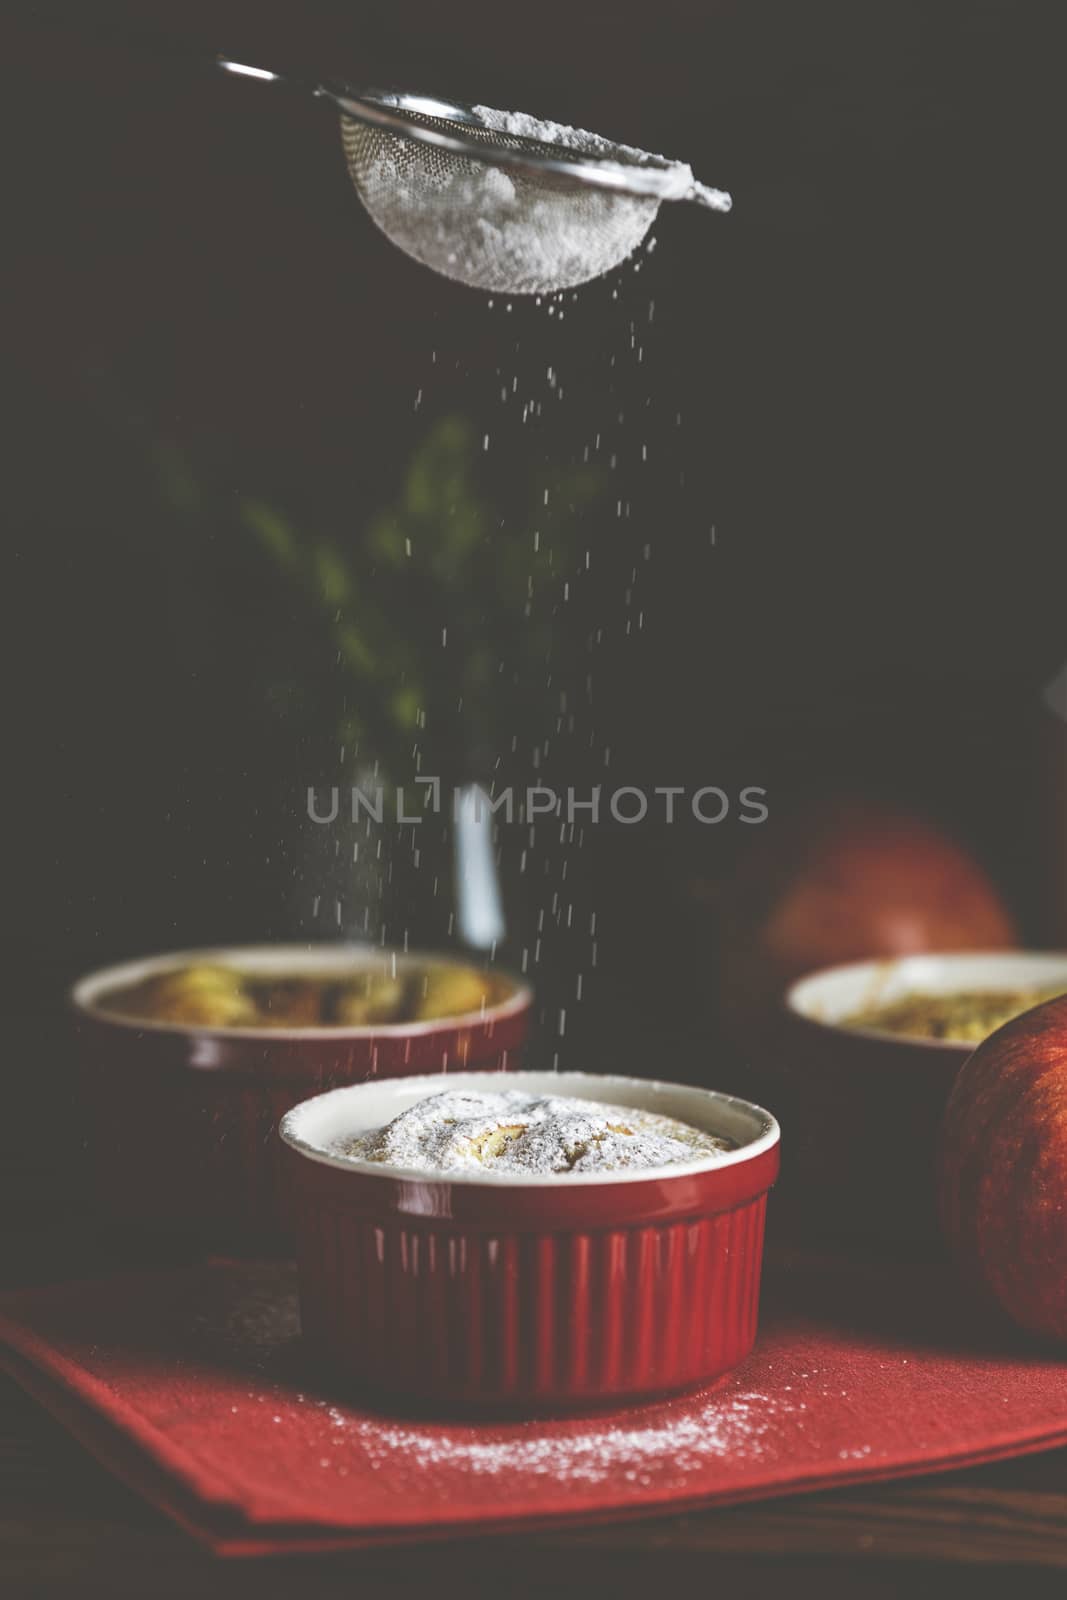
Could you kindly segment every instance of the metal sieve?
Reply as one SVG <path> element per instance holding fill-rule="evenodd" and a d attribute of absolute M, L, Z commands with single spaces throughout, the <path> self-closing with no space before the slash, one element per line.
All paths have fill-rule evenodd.
<path fill-rule="evenodd" d="M 441 274 L 482 290 L 506 294 L 554 293 L 586 282 L 621 264 L 645 238 L 663 200 L 691 200 L 723 213 L 731 208 L 730 195 L 696 183 L 688 166 L 562 128 L 551 142 L 505 126 L 511 119 L 480 107 L 407 93 L 316 84 L 302 86 L 315 97 L 330 102 L 341 114 L 341 137 L 349 174 L 372 219 L 399 249 Z M 291 83 L 277 74 L 220 58 L 218 65 L 227 72 L 268 81 Z"/>

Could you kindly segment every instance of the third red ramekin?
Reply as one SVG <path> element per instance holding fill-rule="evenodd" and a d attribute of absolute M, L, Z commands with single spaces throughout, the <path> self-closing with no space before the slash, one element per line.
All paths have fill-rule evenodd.
<path fill-rule="evenodd" d="M 756 1078 L 756 1092 L 772 1098 L 791 1131 L 781 1190 L 786 1231 L 806 1243 L 838 1241 L 860 1246 L 940 1252 L 942 1246 L 936 1194 L 937 1147 L 948 1097 L 958 1072 L 977 1042 L 890 1033 L 852 1021 L 857 1012 L 911 996 L 934 996 L 970 991 L 1042 989 L 1067 984 L 1067 953 L 1007 950 L 996 952 L 935 952 L 855 963 L 811 973 L 788 990 L 779 1029 Z"/>
<path fill-rule="evenodd" d="M 732 1368 L 749 1352 L 755 1339 L 766 1200 L 778 1170 L 779 1126 L 758 1106 L 713 1091 L 622 1077 L 520 1072 L 453 1074 L 357 1085 L 316 1097 L 289 1111 L 279 1129 L 287 1149 L 291 1223 L 296 1236 L 304 1339 L 317 1359 L 360 1389 L 444 1405 L 569 1406 L 676 1390 L 710 1381 Z M 389 1120 L 418 1099 L 443 1089 L 506 1088 L 583 1098 L 654 1111 L 733 1139 L 737 1149 L 677 1167 L 515 1179 L 492 1173 L 438 1177 L 391 1171 L 331 1154 L 332 1141 Z"/>

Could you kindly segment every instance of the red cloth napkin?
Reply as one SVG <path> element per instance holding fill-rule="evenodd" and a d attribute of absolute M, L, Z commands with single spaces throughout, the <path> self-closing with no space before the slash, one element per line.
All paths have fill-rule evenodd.
<path fill-rule="evenodd" d="M 666 1401 L 562 1418 L 478 1422 L 385 1414 L 326 1392 L 302 1363 L 293 1272 L 287 1265 L 222 1262 L 21 1291 L 0 1297 L 0 1362 L 104 1462 L 216 1550 L 232 1554 L 330 1548 L 726 1502 L 986 1461 L 1067 1442 L 1067 1365 L 975 1324 L 943 1267 L 794 1260 L 768 1275 L 761 1340 L 749 1362 L 716 1387 Z"/>

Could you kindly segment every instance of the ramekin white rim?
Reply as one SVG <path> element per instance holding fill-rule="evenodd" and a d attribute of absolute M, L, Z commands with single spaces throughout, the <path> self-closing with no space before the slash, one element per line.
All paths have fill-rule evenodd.
<path fill-rule="evenodd" d="M 277 1130 L 283 1141 L 304 1158 L 349 1173 L 410 1184 L 497 1188 L 586 1187 L 681 1179 L 749 1162 L 780 1143 L 780 1127 L 772 1114 L 752 1102 L 722 1092 L 667 1081 L 606 1074 L 520 1070 L 444 1073 L 371 1080 L 334 1089 L 306 1099 L 284 1115 Z M 612 1086 L 654 1098 L 657 1094 L 678 1093 L 709 1103 L 731 1107 L 762 1121 L 765 1127 L 758 1136 L 734 1150 L 681 1163 L 632 1170 L 614 1169 L 606 1172 L 509 1174 L 448 1171 L 437 1173 L 395 1167 L 336 1155 L 296 1131 L 309 1107 L 345 1097 L 382 1092 L 402 1097 L 425 1086 L 427 1093 L 474 1085 L 551 1091 L 611 1103 Z"/>
<path fill-rule="evenodd" d="M 512 993 L 484 1010 L 404 1023 L 293 1027 L 222 1027 L 217 1025 L 184 1023 L 122 1015 L 99 1004 L 99 995 L 171 969 L 201 963 L 261 967 L 267 975 L 300 975 L 300 967 L 311 976 L 335 966 L 338 972 L 358 969 L 382 958 L 394 957 L 398 968 L 432 966 L 481 970 L 474 958 L 428 951 L 397 951 L 370 944 L 313 942 L 306 944 L 267 944 L 240 946 L 214 946 L 165 952 L 102 968 L 81 977 L 68 991 L 69 1002 L 77 1011 L 108 1024 L 143 1032 L 268 1041 L 415 1039 L 501 1022 L 524 1011 L 533 1001 L 532 988 L 506 971 L 492 972 L 512 986 Z"/>
<path fill-rule="evenodd" d="M 1019 981 L 1016 969 L 1028 965 L 1062 970 L 1067 985 L 1067 951 L 1028 949 L 995 949 L 989 950 L 919 951 L 897 956 L 869 958 L 817 969 L 794 981 L 784 993 L 783 1002 L 788 1011 L 808 1025 L 837 1034 L 894 1043 L 904 1047 L 929 1049 L 951 1054 L 971 1054 L 978 1041 L 934 1038 L 854 1025 L 820 1016 L 803 1006 L 806 992 L 817 989 L 828 981 L 848 975 L 858 977 L 867 972 L 873 979 L 913 964 L 942 965 L 950 970 L 957 967 L 962 974 L 980 963 L 1001 962 L 1005 969 L 1005 987 Z M 928 990 L 917 984 L 914 993 L 934 995 L 950 991 Z"/>

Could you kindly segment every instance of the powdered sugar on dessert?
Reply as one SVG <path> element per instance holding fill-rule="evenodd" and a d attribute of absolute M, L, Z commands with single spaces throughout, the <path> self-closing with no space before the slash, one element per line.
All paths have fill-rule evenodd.
<path fill-rule="evenodd" d="M 356 1160 L 370 1161 L 413 1172 L 490 1171 L 507 1175 L 576 1173 L 668 1166 L 718 1155 L 730 1148 L 729 1142 L 676 1120 L 639 1109 L 565 1097 L 532 1095 L 518 1090 L 485 1092 L 455 1089 L 422 1098 L 384 1126 L 339 1141 L 333 1152 Z"/>

